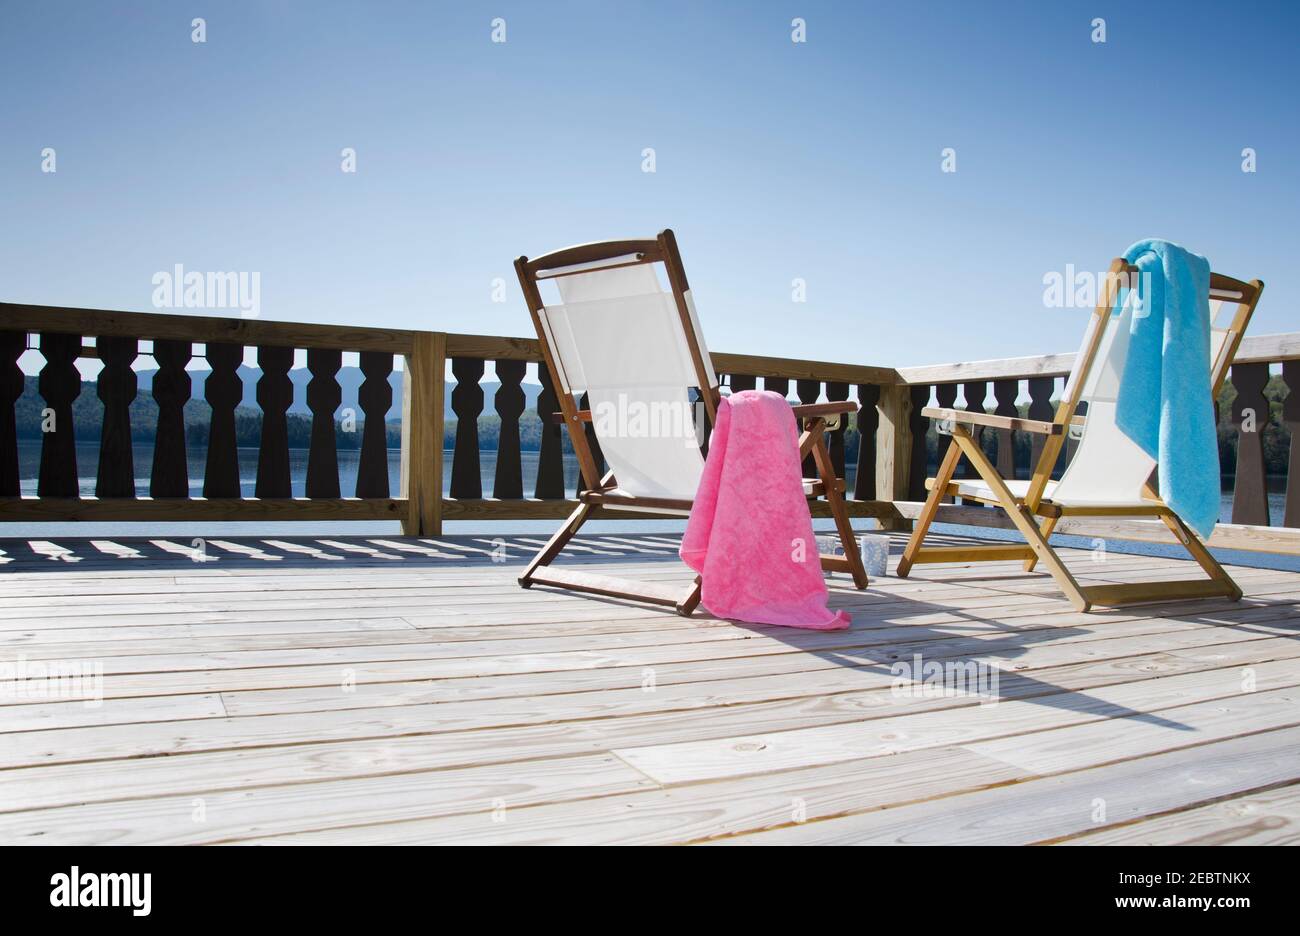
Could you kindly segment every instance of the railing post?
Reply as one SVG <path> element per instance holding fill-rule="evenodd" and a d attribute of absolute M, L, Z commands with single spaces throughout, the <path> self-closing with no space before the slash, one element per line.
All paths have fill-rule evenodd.
<path fill-rule="evenodd" d="M 1290 435 L 1283 526 L 1300 528 L 1300 360 L 1289 360 L 1282 363 L 1282 377 L 1289 391 L 1283 402 L 1282 419 Z"/>
<path fill-rule="evenodd" d="M 401 494 L 409 500 L 407 517 L 403 522 L 403 534 L 410 536 L 441 536 L 445 374 L 447 335 L 440 332 L 418 332 L 413 335 L 411 351 L 404 358 L 401 469 Z"/>
<path fill-rule="evenodd" d="M 880 414 L 876 440 L 876 500 L 894 502 L 907 500 L 913 444 L 911 428 L 911 389 L 907 384 L 881 385 L 877 407 Z M 886 518 L 879 521 L 883 530 L 904 530 L 910 528 L 910 521 L 899 518 Z"/>

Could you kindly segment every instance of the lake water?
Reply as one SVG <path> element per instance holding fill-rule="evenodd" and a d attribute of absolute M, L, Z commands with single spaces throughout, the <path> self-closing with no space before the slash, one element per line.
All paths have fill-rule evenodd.
<path fill-rule="evenodd" d="M 395 534 L 401 527 L 394 521 L 248 522 L 148 522 L 100 523 L 0 523 L 0 536 L 26 537 L 170 535 L 252 535 Z M 681 532 L 684 520 L 608 520 L 589 523 L 590 532 L 633 529 L 645 532 Z M 24 495 L 35 496 L 41 443 L 33 440 L 19 440 L 20 487 Z M 76 445 L 81 495 L 93 497 L 98 460 L 98 443 L 82 442 Z M 356 450 L 338 451 L 340 487 L 344 496 L 354 496 L 359 458 Z M 238 449 L 242 495 L 253 497 L 258 453 L 256 448 Z M 148 475 L 152 462 L 152 445 L 138 444 L 133 451 L 138 496 L 148 496 Z M 193 447 L 187 452 L 191 496 L 201 497 L 207 450 Z M 293 496 L 305 496 L 306 449 L 291 449 L 290 456 Z M 445 523 L 446 533 L 500 533 L 503 523 L 458 521 Z M 1284 514 L 1283 479 L 1270 479 L 1269 505 L 1272 524 L 1279 524 Z M 491 497 L 496 464 L 496 451 L 480 452 L 483 493 Z M 523 488 L 530 497 L 536 485 L 538 452 L 523 452 Z M 553 532 L 555 520 L 509 521 L 510 533 Z M 1180 554 L 1158 544 L 1128 543 L 1114 548 L 1146 554 Z M 390 489 L 395 496 L 399 490 L 400 452 L 391 448 L 388 453 Z M 574 497 L 578 471 L 575 457 L 564 456 L 567 491 Z M 1223 558 L 1249 565 L 1260 564 L 1260 553 L 1222 552 Z M 450 486 L 452 451 L 444 452 L 444 490 Z M 1223 495 L 1221 520 L 1228 522 L 1231 516 L 1231 491 Z M 1014 533 L 981 528 L 977 535 L 996 538 Z M 817 520 L 814 525 L 819 531 L 833 529 L 830 520 Z M 856 472 L 849 466 L 846 481 L 852 491 Z M 970 528 L 943 526 L 947 532 L 970 532 Z M 1300 562 L 1283 559 L 1284 567 L 1300 567 Z M 1278 568 L 1277 557 L 1267 556 L 1267 565 Z"/>

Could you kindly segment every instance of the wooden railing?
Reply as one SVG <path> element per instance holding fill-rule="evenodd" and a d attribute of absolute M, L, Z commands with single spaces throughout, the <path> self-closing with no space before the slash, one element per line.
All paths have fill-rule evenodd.
<path fill-rule="evenodd" d="M 559 518 L 573 510 L 577 502 L 566 497 L 567 483 L 564 467 L 560 426 L 550 419 L 559 407 L 536 340 L 448 334 L 445 348 L 455 382 L 451 404 L 457 423 L 452 470 L 448 494 L 440 503 L 440 519 L 461 520 Z M 871 424 L 876 417 L 874 402 L 882 386 L 895 382 L 897 373 L 889 368 L 720 353 L 711 354 L 715 370 L 735 390 L 762 386 L 809 403 L 819 399 L 848 400 L 855 391 L 861 412 L 863 400 L 867 405 L 863 423 Z M 488 360 L 493 363 L 500 383 L 495 405 L 501 424 L 492 497 L 483 496 L 476 422 L 485 402 L 478 384 Z M 881 437 L 875 433 L 859 448 L 857 485 L 850 511 L 858 517 L 894 518 L 891 488 L 874 485 Z M 518 427 L 524 399 L 520 386 L 529 367 L 535 380 L 543 386 L 537 402 L 537 414 L 542 422 L 542 440 L 537 457 L 537 479 L 534 492 L 522 491 Z M 845 466 L 845 426 L 831 437 L 831 454 L 841 472 Z M 813 511 L 823 516 L 825 504 L 816 504 Z"/>
<path fill-rule="evenodd" d="M 408 535 L 438 535 L 444 520 L 512 520 L 562 517 L 572 509 L 560 428 L 550 417 L 559 408 L 535 339 L 0 304 L 0 521 L 396 519 Z M 714 352 L 713 365 L 733 392 L 761 386 L 802 402 L 854 400 L 859 437 L 849 510 L 853 516 L 876 518 L 885 528 L 904 529 L 920 507 L 929 463 L 923 407 L 932 402 L 984 409 L 991 393 L 994 413 L 1016 415 L 1024 395 L 1032 419 L 1050 419 L 1058 380 L 1070 372 L 1072 354 L 899 369 Z M 1246 338 L 1232 371 L 1238 444 L 1232 524 L 1221 525 L 1212 545 L 1300 552 L 1300 509 L 1299 442 L 1300 334 Z M 37 495 L 20 497 L 15 404 L 24 387 L 18 359 L 29 347 L 41 351 L 39 391 L 52 420 L 42 436 Z M 1280 364 L 1290 394 L 1283 404 L 1283 421 L 1292 434 L 1283 527 L 1266 528 L 1269 522 L 1262 441 L 1270 410 L 1262 395 L 1271 364 Z M 94 497 L 79 495 L 72 406 L 82 387 L 75 361 L 94 356 L 104 365 L 95 386 L 104 408 Z M 363 424 L 355 489 L 340 491 L 334 424 L 341 393 L 337 377 L 344 352 L 357 352 L 364 379 L 357 398 Z M 158 414 L 147 497 L 136 495 L 129 409 L 137 394 L 134 361 L 151 355 L 158 367 L 152 387 Z M 236 449 L 235 412 L 244 394 L 237 369 L 251 347 L 259 366 L 255 397 L 263 414 L 252 497 L 243 496 Z M 311 424 L 304 497 L 291 497 L 287 419 L 294 392 L 289 376 L 297 352 L 305 352 Z M 183 407 L 200 394 L 211 409 L 201 496 L 190 496 Z M 480 382 L 490 361 L 500 385 L 491 403 L 501 423 L 491 492 L 483 490 L 478 427 L 486 402 Z M 404 358 L 400 490 L 389 491 L 385 417 L 392 403 L 389 380 L 398 354 Z M 1165 529 L 1134 522 L 1064 522 L 1060 532 L 1160 540 Z M 1005 430 L 989 443 L 1005 476 L 1026 476 L 1036 452 Z M 536 408 L 543 435 L 538 452 L 521 450 L 526 381 L 542 385 Z M 1004 526 L 998 511 L 965 505 L 944 506 L 940 521 Z M 450 370 L 450 407 L 456 418 L 450 482 L 444 492 L 444 391 Z M 842 472 L 848 457 L 847 426 L 831 437 L 831 455 Z M 187 365 L 194 357 L 206 357 L 210 370 L 200 389 L 193 386 Z M 536 483 L 524 490 L 524 466 L 535 459 Z M 1255 410 L 1254 433 L 1242 427 L 1245 409 Z"/>
<path fill-rule="evenodd" d="M 1227 381 L 1236 392 L 1229 418 L 1234 429 L 1237 455 L 1233 483 L 1231 523 L 1219 525 L 1209 543 L 1226 548 L 1300 553 L 1300 487 L 1300 338 L 1300 333 L 1245 337 L 1235 359 Z M 1018 415 L 1017 401 L 1028 396 L 1028 419 L 1052 420 L 1055 399 L 1074 362 L 1073 353 L 906 368 L 896 371 L 911 405 L 910 426 L 913 444 L 906 485 L 909 501 L 924 500 L 926 471 L 924 435 L 928 421 L 915 416 L 932 396 L 939 406 L 953 408 L 960 394 L 963 409 L 988 411 L 1007 416 Z M 1280 365 L 1280 376 L 1289 391 L 1282 404 L 1282 421 L 1290 436 L 1284 505 L 1281 517 L 1270 515 L 1263 441 L 1273 415 L 1264 391 L 1271 378 L 1270 365 Z M 1058 533 L 1172 542 L 1167 527 L 1157 521 L 1106 521 L 1066 518 L 1055 527 Z M 1004 477 L 1028 478 L 1041 448 L 1042 436 L 1028 434 L 1031 445 L 1016 444 L 1022 433 L 995 432 L 996 463 Z M 940 521 L 1009 528 L 1000 512 L 969 504 L 940 509 Z M 1076 447 L 1072 440 L 1065 446 L 1057 466 L 1058 473 L 1067 465 Z M 915 506 L 899 504 L 901 514 L 914 516 Z"/>
<path fill-rule="evenodd" d="M 549 417 L 559 408 L 535 339 L 287 323 L 257 320 L 0 304 L 0 521 L 251 520 L 396 519 L 408 535 L 438 535 L 443 520 L 559 518 L 572 510 L 559 427 Z M 855 385 L 869 405 L 896 376 L 893 369 L 715 353 L 715 368 L 748 376 L 736 378 L 738 388 L 758 381 L 787 393 L 793 385 L 800 399 L 845 399 Z M 31 347 L 42 354 L 38 388 L 50 418 L 42 437 L 37 496 L 21 496 L 15 406 L 25 387 L 19 359 Z M 364 377 L 358 400 L 364 420 L 355 490 L 340 491 L 334 417 L 341 398 L 337 377 L 345 351 L 357 352 Z M 78 358 L 98 358 L 103 366 L 95 385 L 104 405 L 94 496 L 80 496 L 73 405 L 82 389 Z M 137 495 L 129 408 L 137 396 L 136 359 L 151 355 L 158 367 L 153 386 L 158 415 L 147 497 Z M 259 372 L 255 395 L 262 414 L 253 497 L 243 496 L 238 460 L 234 417 L 244 390 L 238 371 L 248 349 L 254 349 Z M 287 412 L 294 396 L 289 374 L 298 351 L 305 351 L 311 424 L 305 497 L 291 496 Z M 491 496 L 482 491 L 477 423 L 486 403 L 479 382 L 490 360 L 501 385 L 492 402 L 501 423 Z M 201 396 L 211 409 L 201 496 L 190 496 L 183 409 L 192 396 Z M 400 489 L 389 491 L 385 416 L 392 403 L 388 380 L 397 354 L 403 357 Z M 876 446 L 867 444 L 853 514 L 893 518 L 891 487 L 872 492 Z M 519 428 L 525 404 L 522 384 L 529 378 L 543 387 L 536 408 L 543 427 L 540 452 L 521 452 Z M 443 490 L 445 386 L 448 368 L 454 381 L 450 402 L 456 421 L 450 484 Z M 187 364 L 204 357 L 210 369 L 200 388 L 194 386 Z M 537 478 L 533 491 L 523 490 L 524 459 L 536 458 Z M 833 439 L 833 457 L 844 463 L 844 428 Z M 875 417 L 870 404 L 864 422 Z"/>

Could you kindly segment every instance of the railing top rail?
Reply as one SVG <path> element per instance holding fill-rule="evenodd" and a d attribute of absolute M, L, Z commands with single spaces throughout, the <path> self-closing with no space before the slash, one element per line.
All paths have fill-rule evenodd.
<path fill-rule="evenodd" d="M 165 313 L 152 313 L 100 310 L 11 303 L 0 303 L 0 330 L 71 333 L 86 336 L 117 336 L 156 340 L 186 340 L 198 343 L 231 343 L 249 346 L 279 346 L 357 351 L 376 351 L 403 354 L 410 352 L 414 332 L 410 330 L 283 322 L 266 320 Z"/>
<path fill-rule="evenodd" d="M 134 312 L 9 303 L 0 303 L 0 330 L 73 333 L 85 336 L 118 336 L 151 339 L 187 340 L 198 343 L 224 342 L 255 346 L 267 345 L 409 354 L 416 330 L 314 324 L 156 312 Z M 892 368 L 747 355 L 715 353 L 713 357 L 716 370 L 760 377 L 827 380 L 856 384 L 894 384 L 898 377 Z M 535 338 L 526 338 L 447 333 L 447 356 L 496 360 L 541 360 L 540 348 Z"/>
<path fill-rule="evenodd" d="M 65 332 L 89 336 L 114 336 L 243 344 L 247 346 L 280 346 L 410 354 L 415 330 L 316 324 L 182 314 L 100 310 L 0 302 L 0 330 Z M 766 378 L 803 379 L 874 385 L 923 385 L 1063 376 L 1069 375 L 1076 355 L 1065 353 L 899 368 L 714 352 L 711 357 L 719 372 Z M 493 360 L 541 360 L 537 339 L 448 333 L 447 356 Z M 1300 332 L 1245 337 L 1236 358 L 1237 363 L 1271 363 L 1300 359 Z"/>
<path fill-rule="evenodd" d="M 795 379 L 812 379 L 853 384 L 893 384 L 897 382 L 897 373 L 893 368 L 863 365 L 713 352 L 711 356 L 716 371 L 727 374 L 741 374 L 749 376 Z M 449 357 L 483 358 L 489 360 L 522 360 L 537 361 L 541 359 L 540 347 L 536 339 L 448 333 L 447 338 L 447 353 Z"/>
<path fill-rule="evenodd" d="M 901 383 L 920 385 L 990 381 L 1036 377 L 1068 376 L 1073 367 L 1075 354 L 1071 352 L 1035 356 L 899 368 L 897 372 Z M 1235 358 L 1236 364 L 1269 363 L 1300 359 L 1300 332 L 1245 337 Z"/>

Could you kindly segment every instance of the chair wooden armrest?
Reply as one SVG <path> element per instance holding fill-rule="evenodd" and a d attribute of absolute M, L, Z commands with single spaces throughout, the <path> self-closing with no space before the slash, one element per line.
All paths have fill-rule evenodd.
<path fill-rule="evenodd" d="M 856 412 L 858 406 L 856 402 L 847 400 L 822 403 L 792 405 L 793 414 L 799 418 L 807 418 L 821 416 L 840 415 Z"/>
<path fill-rule="evenodd" d="M 797 418 L 810 418 L 820 416 L 841 415 L 855 412 L 858 406 L 853 400 L 811 404 L 792 405 L 792 411 Z M 590 410 L 580 410 L 575 414 L 579 422 L 593 422 L 593 417 Z M 564 424 L 564 414 L 560 412 L 554 412 L 551 417 L 552 424 Z"/>
<path fill-rule="evenodd" d="M 1000 429 L 1023 431 L 1046 435 L 1062 435 L 1062 426 L 1054 422 L 1035 420 L 947 408 L 927 407 L 922 409 L 922 415 L 934 419 L 950 421 L 957 423 L 975 424 Z"/>

